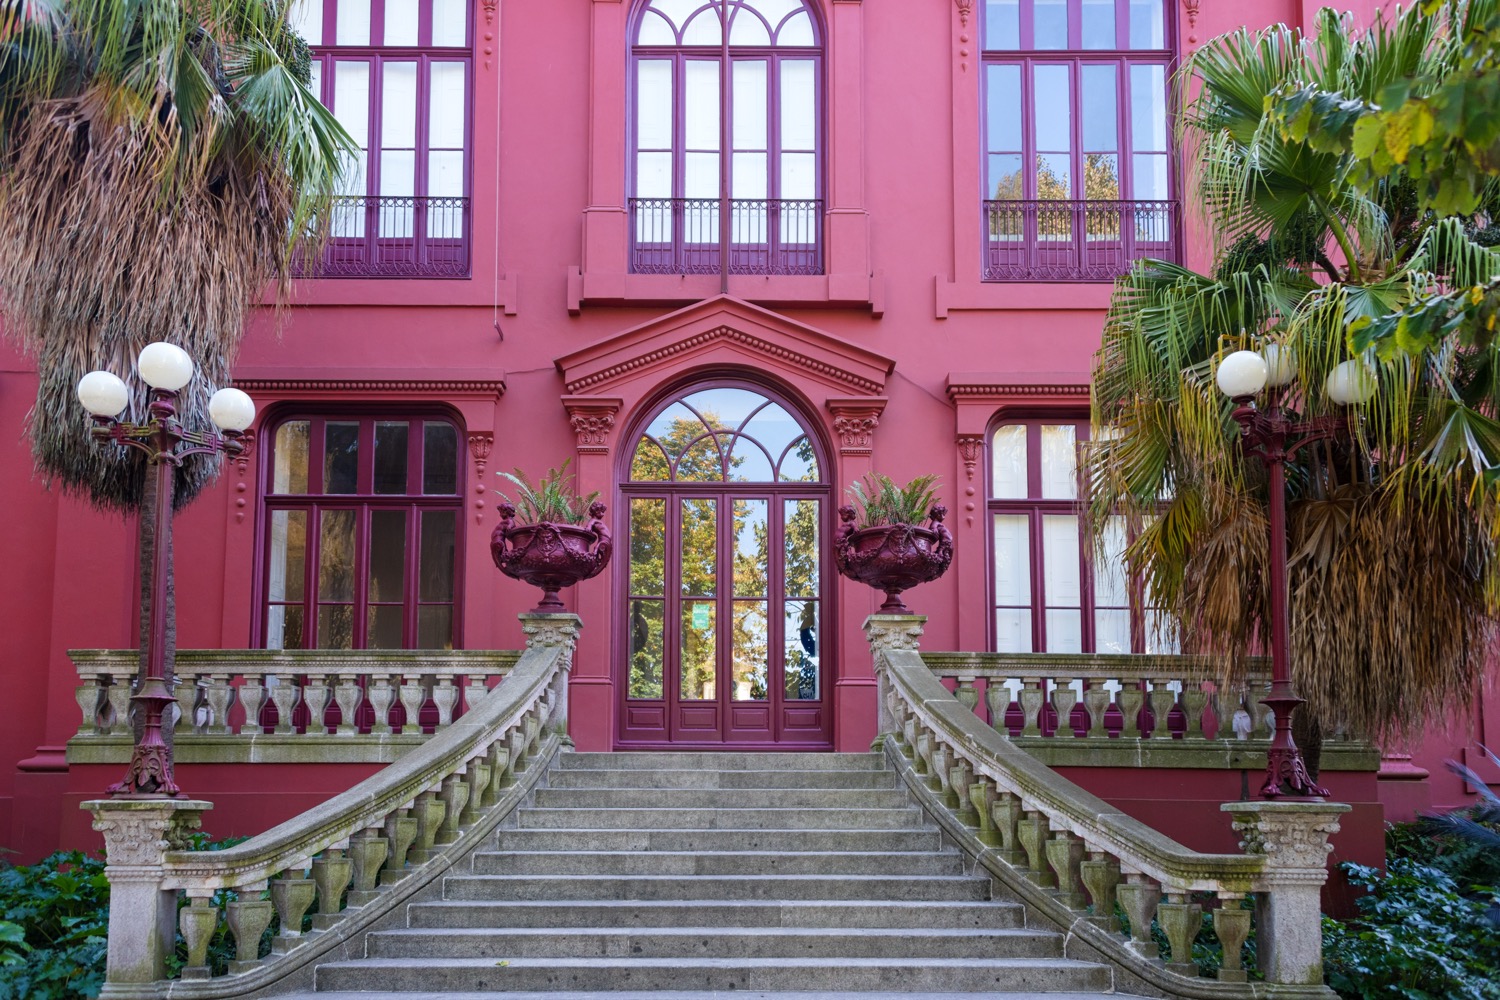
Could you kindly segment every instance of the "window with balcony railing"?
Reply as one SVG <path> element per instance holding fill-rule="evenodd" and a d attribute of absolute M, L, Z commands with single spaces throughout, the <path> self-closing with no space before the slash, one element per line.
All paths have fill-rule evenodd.
<path fill-rule="evenodd" d="M 330 238 L 319 265 L 305 270 L 320 277 L 466 277 L 470 270 L 469 110 L 472 104 L 471 6 L 462 0 L 300 0 L 292 8 L 292 22 L 312 48 L 312 87 L 361 149 L 334 209 Z"/>
<path fill-rule="evenodd" d="M 984 10 L 984 175 L 982 272 L 984 280 L 1112 280 L 1143 256 L 1176 260 L 1179 242 L 1178 211 L 1167 124 L 1167 78 L 1173 56 L 1168 12 L 1161 0 L 987 0 Z"/>
<path fill-rule="evenodd" d="M 631 271 L 644 274 L 699 274 L 812 275 L 823 273 L 822 126 L 822 53 L 819 22 L 804 0 L 648 0 L 639 4 L 633 23 L 632 58 Z"/>

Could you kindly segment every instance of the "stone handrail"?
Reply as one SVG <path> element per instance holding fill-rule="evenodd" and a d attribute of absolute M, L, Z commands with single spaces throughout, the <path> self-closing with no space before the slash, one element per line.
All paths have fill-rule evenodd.
<path fill-rule="evenodd" d="M 1216 666 L 1204 657 L 1164 655 L 1034 654 L 927 652 L 922 657 L 936 676 L 953 679 L 958 700 L 977 712 L 981 696 L 975 681 L 984 681 L 983 700 L 993 727 L 1017 737 L 1169 738 L 1177 734 L 1187 741 L 1229 736 L 1269 739 L 1271 714 L 1254 694 L 1269 688 L 1269 664 L 1261 658 L 1252 660 L 1244 689 L 1228 693 L 1212 680 Z M 1233 730 L 1233 719 L 1242 712 L 1240 730 Z"/>
<path fill-rule="evenodd" d="M 450 726 L 381 771 L 322 804 L 239 845 L 218 852 L 183 849 L 210 803 L 190 800 L 106 800 L 85 802 L 106 842 L 106 873 L 111 885 L 108 970 L 104 997 L 163 996 L 165 961 L 179 926 L 189 955 L 180 984 L 171 984 L 171 996 L 213 997 L 234 995 L 275 981 L 288 965 L 306 964 L 321 938 L 331 947 L 382 914 L 429 879 L 407 878 L 417 872 L 442 870 L 518 800 L 518 782 L 529 761 L 554 752 L 566 733 L 567 679 L 579 626 L 575 615 L 521 615 L 527 646 L 505 683 Z M 214 978 L 206 956 L 221 919 L 221 914 L 237 951 L 225 977 Z M 260 956 L 260 943 L 274 916 L 281 922 L 269 956 Z M 304 917 L 316 902 L 310 933 L 304 930 Z M 178 891 L 186 894 L 190 904 L 178 911 Z M 404 879 L 418 884 L 402 892 Z"/>
<path fill-rule="evenodd" d="M 421 734 L 418 720 L 425 706 L 433 706 L 437 731 L 473 707 L 513 669 L 520 654 L 515 651 L 442 650 L 178 650 L 175 657 L 176 736 L 254 737 L 263 734 L 262 720 L 274 711 L 273 735 L 356 736 L 361 708 L 368 712 L 370 735 Z M 77 740 L 130 736 L 129 700 L 138 669 L 138 651 L 90 649 L 69 651 L 81 680 L 76 695 L 82 718 Z M 406 723 L 393 726 L 392 706 L 399 703 Z M 303 712 L 307 721 L 297 727 Z"/>
<path fill-rule="evenodd" d="M 976 859 L 1092 947 L 1156 989 L 1192 996 L 1251 996 L 1266 988 L 1248 982 L 1240 957 L 1254 914 L 1243 905 L 1248 896 L 1257 896 L 1259 967 L 1279 996 L 1332 996 L 1322 984 L 1319 891 L 1327 876 L 1327 838 L 1338 830 L 1337 816 L 1350 808 L 1338 803 L 1238 802 L 1223 806 L 1233 817 L 1247 854 L 1211 854 L 1191 850 L 1068 781 L 977 717 L 944 686 L 918 649 L 925 617 L 874 615 L 865 624 L 880 687 L 881 726 L 887 752 L 929 807 Z M 1191 946 L 1203 925 L 1201 896 L 1216 899 L 1212 925 L 1223 947 L 1223 963 L 1216 980 L 1200 979 Z M 1162 963 L 1150 933 L 1155 919 L 1169 940 L 1170 961 Z M 1120 938 L 1115 909 L 1117 900 L 1129 919 L 1129 939 Z"/>

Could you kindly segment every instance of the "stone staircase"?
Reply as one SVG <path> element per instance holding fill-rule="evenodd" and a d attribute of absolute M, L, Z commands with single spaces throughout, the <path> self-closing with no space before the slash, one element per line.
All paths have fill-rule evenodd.
<path fill-rule="evenodd" d="M 404 926 L 367 935 L 363 956 L 317 966 L 314 997 L 376 992 L 411 996 L 534 992 L 578 996 L 596 991 L 693 994 L 798 991 L 803 995 L 1036 993 L 1094 995 L 1110 991 L 1115 977 L 1107 966 L 1063 958 L 1062 935 L 1028 926 L 1021 905 L 993 898 L 990 879 L 967 874 L 959 852 L 949 848 L 874 754 L 662 753 L 563 754 L 531 801 L 512 815 L 493 842 L 443 879 L 440 893 L 409 905 Z"/>

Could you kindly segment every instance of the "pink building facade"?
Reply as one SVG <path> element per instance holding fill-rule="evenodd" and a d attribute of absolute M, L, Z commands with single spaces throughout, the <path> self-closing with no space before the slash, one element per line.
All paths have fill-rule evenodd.
<path fill-rule="evenodd" d="M 1242 22 L 1311 24 L 1313 4 L 1200 5 L 1192 0 L 604 0 L 309 0 L 298 13 L 314 52 L 315 86 L 365 150 L 336 222 L 322 278 L 303 281 L 281 330 L 255 316 L 234 379 L 258 403 L 254 451 L 177 518 L 179 648 L 513 649 L 535 592 L 498 574 L 488 552 L 504 470 L 539 472 L 570 458 L 580 488 L 601 493 L 617 546 L 610 570 L 563 595 L 586 624 L 571 682 L 572 736 L 580 749 L 711 747 L 865 750 L 877 732 L 875 681 L 859 627 L 879 596 L 833 573 L 828 541 L 845 486 L 867 473 L 938 474 L 958 554 L 948 575 L 908 595 L 927 622 L 926 649 L 1027 652 L 1168 652 L 1126 579 L 1090 553 L 1077 520 L 1074 445 L 1088 433 L 1088 376 L 1113 278 L 1137 255 L 1203 262 L 1207 240 L 1186 201 L 1165 100 L 1172 67 L 1196 43 Z M 0 424 L 10 431 L 0 472 L 13 523 L 3 580 L 12 722 L 0 735 L 0 839 L 26 855 L 94 840 L 76 804 L 112 781 L 115 768 L 68 761 L 81 710 L 71 649 L 132 647 L 137 616 L 135 526 L 41 487 L 22 437 L 35 375 L 7 345 L 0 374 Z M 185 764 L 178 775 L 190 792 L 215 799 L 214 834 L 253 833 L 374 771 L 378 763 Z M 1158 773 L 1098 767 L 1070 775 L 1131 808 L 1189 827 L 1201 821 L 1187 804 L 1239 797 L 1236 770 Z M 1402 786 L 1404 800 L 1458 806 L 1471 798 L 1437 763 L 1500 742 L 1500 704 L 1493 697 L 1416 753 L 1433 778 Z M 1363 852 L 1378 851 L 1379 792 L 1373 774 L 1329 774 L 1337 795 L 1362 805 Z M 1229 835 L 1214 811 L 1184 841 L 1222 847 Z"/>

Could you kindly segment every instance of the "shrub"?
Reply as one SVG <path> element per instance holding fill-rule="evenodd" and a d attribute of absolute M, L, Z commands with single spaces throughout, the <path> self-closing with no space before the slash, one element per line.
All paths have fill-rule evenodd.
<path fill-rule="evenodd" d="M 1485 916 L 1495 901 L 1493 892 L 1477 893 L 1477 898 L 1466 898 L 1450 874 L 1406 857 L 1391 860 L 1387 872 L 1351 863 L 1340 865 L 1351 883 L 1369 891 L 1357 902 L 1362 916 L 1346 923 L 1324 918 L 1324 957 L 1328 984 L 1345 997 L 1360 1000 L 1500 1000 L 1500 934 Z"/>
<path fill-rule="evenodd" d="M 109 888 L 102 859 L 75 851 L 56 853 L 34 865 L 0 867 L 0 1000 L 68 1000 L 97 997 L 104 979 Z"/>

